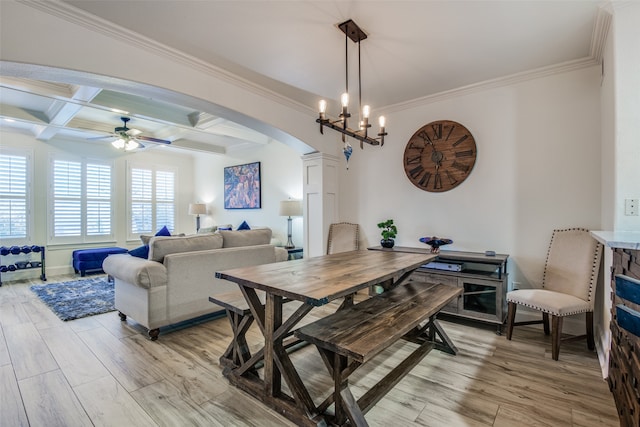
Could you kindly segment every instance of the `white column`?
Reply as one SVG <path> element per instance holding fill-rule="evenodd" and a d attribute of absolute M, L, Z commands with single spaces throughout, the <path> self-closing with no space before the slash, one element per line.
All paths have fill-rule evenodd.
<path fill-rule="evenodd" d="M 303 164 L 303 188 L 304 200 L 303 207 L 305 220 L 304 225 L 305 242 L 304 257 L 312 257 L 326 254 L 328 229 L 330 224 L 338 221 L 338 157 L 322 153 L 313 153 L 302 156 Z"/>

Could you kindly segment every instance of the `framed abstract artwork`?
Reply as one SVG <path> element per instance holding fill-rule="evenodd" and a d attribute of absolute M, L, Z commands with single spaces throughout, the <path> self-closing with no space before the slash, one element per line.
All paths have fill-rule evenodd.
<path fill-rule="evenodd" d="M 261 175 L 260 162 L 255 162 L 241 165 L 226 167 L 224 169 L 224 209 L 261 209 Z"/>

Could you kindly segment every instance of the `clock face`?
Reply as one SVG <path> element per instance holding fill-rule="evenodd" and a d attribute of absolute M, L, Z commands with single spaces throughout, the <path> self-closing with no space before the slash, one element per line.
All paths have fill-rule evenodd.
<path fill-rule="evenodd" d="M 474 138 L 467 128 L 457 122 L 446 120 L 440 120 L 429 123 L 417 130 L 407 143 L 404 153 L 403 161 L 406 174 L 409 180 L 420 189 L 431 192 L 445 192 L 458 186 L 469 176 L 474 166 L 477 152 Z"/>

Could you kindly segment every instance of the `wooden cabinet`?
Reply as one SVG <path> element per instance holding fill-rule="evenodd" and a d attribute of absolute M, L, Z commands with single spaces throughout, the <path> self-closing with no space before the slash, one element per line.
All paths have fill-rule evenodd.
<path fill-rule="evenodd" d="M 460 271 L 452 271 L 423 267 L 416 270 L 410 280 L 434 283 L 441 283 L 462 289 L 462 294 L 446 306 L 441 312 L 459 317 L 491 323 L 497 325 L 497 331 L 500 335 L 507 313 L 506 295 L 508 284 L 507 262 L 509 255 L 503 254 L 488 256 L 483 253 L 441 250 L 435 261 L 443 267 L 450 265 L 452 269 Z M 389 249 L 374 247 L 368 249 L 420 253 L 429 253 L 431 249 L 423 248 L 397 247 Z"/>

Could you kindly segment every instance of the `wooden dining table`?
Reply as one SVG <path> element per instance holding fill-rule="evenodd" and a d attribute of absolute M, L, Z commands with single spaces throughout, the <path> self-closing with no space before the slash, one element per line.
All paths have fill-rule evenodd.
<path fill-rule="evenodd" d="M 337 299 L 345 298 L 337 310 L 352 305 L 354 294 L 363 289 L 371 289 L 374 285 L 397 286 L 406 281 L 414 270 L 432 260 L 436 255 L 361 250 L 284 262 L 239 268 L 217 272 L 216 277 L 237 283 L 264 338 L 264 346 L 237 366 L 225 370 L 224 374 L 233 385 L 247 392 L 299 425 L 326 425 L 323 414 L 319 412 L 303 380 L 292 362 L 287 349 L 292 343 L 285 344 L 285 338 L 292 339 L 291 332 L 313 308 L 325 305 Z M 287 318 L 283 318 L 283 303 L 291 300 L 303 302 Z M 285 380 L 291 395 L 282 391 L 282 379 Z M 257 373 L 259 367 L 263 367 L 262 378 Z M 215 303 L 215 296 L 210 299 Z"/>

